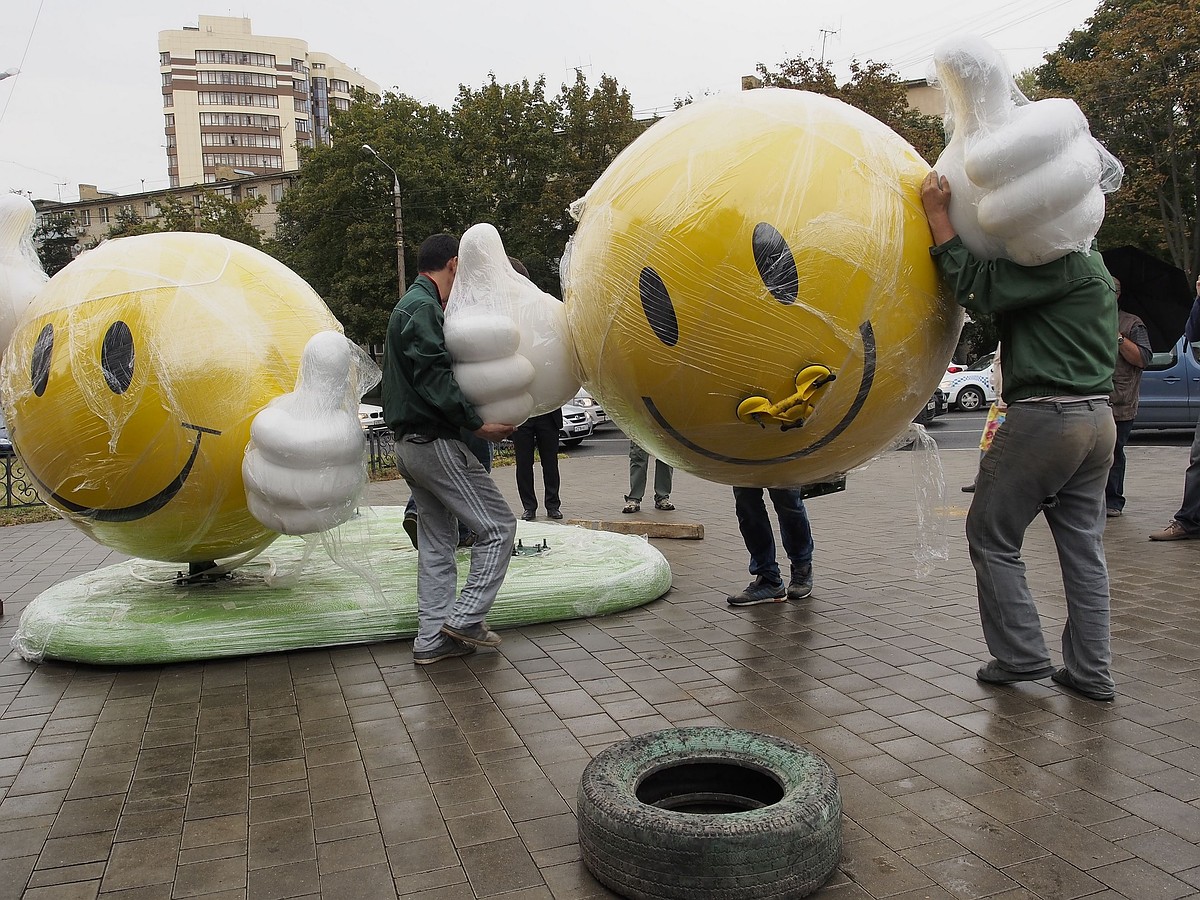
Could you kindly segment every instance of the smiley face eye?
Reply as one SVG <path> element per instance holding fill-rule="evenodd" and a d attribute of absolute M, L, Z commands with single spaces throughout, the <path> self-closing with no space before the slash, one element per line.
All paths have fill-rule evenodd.
<path fill-rule="evenodd" d="M 798 295 L 798 271 L 794 256 L 783 235 L 769 223 L 761 222 L 755 226 L 752 241 L 754 259 L 761 278 L 768 291 L 781 303 L 790 305 L 796 302 Z"/>
<path fill-rule="evenodd" d="M 667 289 L 660 276 L 649 266 L 641 271 L 639 278 L 639 291 L 644 313 L 651 328 L 662 343 L 669 347 L 675 346 L 679 339 L 678 321 Z"/>
<path fill-rule="evenodd" d="M 52 324 L 46 324 L 40 332 L 33 348 L 31 362 L 31 383 L 35 395 L 41 397 L 47 389 L 54 338 L 54 330 Z"/>
<path fill-rule="evenodd" d="M 122 394 L 129 388 L 134 372 L 134 346 L 131 332 L 127 324 L 118 320 L 110 326 L 103 339 L 101 351 L 101 365 L 105 380 L 109 388 L 116 394 Z"/>

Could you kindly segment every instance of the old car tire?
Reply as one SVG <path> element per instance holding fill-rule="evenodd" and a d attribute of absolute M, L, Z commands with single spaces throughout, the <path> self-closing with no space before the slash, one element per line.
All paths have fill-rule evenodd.
<path fill-rule="evenodd" d="M 958 396 L 957 404 L 959 408 L 965 411 L 973 411 L 979 409 L 984 403 L 986 399 L 982 390 L 976 387 L 968 386 L 962 389 Z"/>
<path fill-rule="evenodd" d="M 685 727 L 648 733 L 611 746 L 590 762 L 582 775 L 578 796 L 579 838 L 583 862 L 599 881 L 623 896 L 653 900 L 766 900 L 806 897 L 824 883 L 838 863 L 841 844 L 841 803 L 835 774 L 824 760 L 790 742 L 772 736 L 720 727 Z"/>

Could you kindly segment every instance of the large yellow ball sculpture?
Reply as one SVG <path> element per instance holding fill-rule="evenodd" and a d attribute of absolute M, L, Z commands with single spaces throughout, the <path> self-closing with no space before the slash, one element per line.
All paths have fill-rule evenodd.
<path fill-rule="evenodd" d="M 247 246 L 212 235 L 167 233 L 112 240 L 74 260 L 43 288 L 15 332 L 0 369 L 0 389 L 13 441 L 43 500 L 104 545 L 141 558 L 192 563 L 233 556 L 266 544 L 276 536 L 248 513 L 241 469 L 253 417 L 272 399 L 294 389 L 301 354 L 308 339 L 318 331 L 342 329 L 321 299 L 300 277 L 270 257 Z"/>
<path fill-rule="evenodd" d="M 758 90 L 696 102 L 668 116 L 627 147 L 588 192 L 564 268 L 566 307 L 585 383 L 627 433 L 657 456 L 706 479 L 733 485 L 784 486 L 812 483 L 845 472 L 886 448 L 930 398 L 954 349 L 963 313 L 940 293 L 917 187 L 930 168 L 902 138 L 867 114 L 825 96 L 790 90 Z"/>

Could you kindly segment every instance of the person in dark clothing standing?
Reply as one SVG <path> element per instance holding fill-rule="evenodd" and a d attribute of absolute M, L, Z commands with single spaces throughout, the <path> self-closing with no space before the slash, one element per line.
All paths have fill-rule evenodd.
<path fill-rule="evenodd" d="M 1113 462 L 1106 486 L 1106 514 L 1109 518 L 1122 516 L 1126 502 L 1123 492 L 1126 467 L 1125 447 L 1131 434 L 1138 407 L 1139 392 L 1142 372 L 1151 360 L 1152 354 L 1148 332 L 1142 320 L 1134 314 L 1124 310 L 1119 310 L 1117 345 L 1118 351 L 1113 379 L 1113 392 L 1110 399 L 1116 424 L 1116 439 Z M 1115 279 L 1119 304 L 1121 289 L 1120 282 Z"/>
<path fill-rule="evenodd" d="M 461 438 L 464 430 L 495 444 L 513 434 L 513 424 L 484 422 L 459 388 L 445 344 L 443 297 L 448 297 L 457 271 L 458 240 L 444 233 L 426 239 L 418 249 L 418 277 L 393 310 L 386 333 L 382 389 L 385 422 L 395 435 L 398 469 L 409 485 L 418 507 L 418 633 L 413 645 L 414 662 L 421 665 L 474 652 L 476 646 L 496 646 L 502 639 L 485 622 L 507 572 L 516 533 L 516 519 L 492 478 Z M 475 535 L 468 577 L 460 594 L 457 588 L 457 521 L 465 524 Z"/>
<path fill-rule="evenodd" d="M 535 446 L 541 463 L 545 508 L 548 516 L 553 519 L 562 519 L 559 494 L 560 478 L 558 459 L 559 434 L 563 423 L 562 410 L 558 409 L 551 412 L 529 418 L 517 428 L 512 437 L 515 454 L 516 482 L 523 509 L 521 516 L 522 520 L 531 521 L 537 517 L 538 501 L 534 481 L 534 454 Z"/>

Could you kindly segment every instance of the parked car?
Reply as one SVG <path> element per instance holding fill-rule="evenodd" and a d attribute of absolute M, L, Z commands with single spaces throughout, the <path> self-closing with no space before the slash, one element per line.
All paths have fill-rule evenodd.
<path fill-rule="evenodd" d="M 990 371 L 994 354 L 989 353 L 962 371 L 947 374 L 939 385 L 939 389 L 945 393 L 948 407 L 969 411 L 976 410 L 995 399 L 995 392 L 992 384 Z"/>
<path fill-rule="evenodd" d="M 940 389 L 935 389 L 934 393 L 925 406 L 913 420 L 916 424 L 926 425 L 930 424 L 936 417 L 944 414 L 947 407 L 945 393 Z"/>
<path fill-rule="evenodd" d="M 377 405 L 359 403 L 359 415 L 360 423 L 364 430 L 369 430 L 386 427 L 382 417 L 382 407 Z"/>
<path fill-rule="evenodd" d="M 1200 419 L 1200 343 L 1188 345 L 1181 339 L 1170 352 L 1153 354 L 1150 365 L 1143 371 L 1140 387 L 1138 413 L 1133 424 L 1133 430 L 1168 429 L 1194 429 Z"/>
<path fill-rule="evenodd" d="M 559 433 L 559 442 L 566 447 L 575 447 L 581 444 L 584 439 L 592 434 L 594 427 L 592 417 L 588 409 L 571 402 L 562 407 L 563 423 Z"/>
<path fill-rule="evenodd" d="M 588 411 L 592 418 L 593 426 L 597 426 L 609 422 L 609 417 L 601 406 L 586 389 L 581 387 L 574 398 L 571 402 L 575 405 Z"/>
<path fill-rule="evenodd" d="M 0 456 L 4 456 L 13 455 L 15 452 L 7 431 L 6 425 L 3 420 L 0 420 Z"/>

